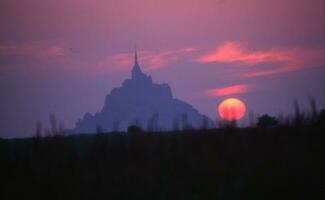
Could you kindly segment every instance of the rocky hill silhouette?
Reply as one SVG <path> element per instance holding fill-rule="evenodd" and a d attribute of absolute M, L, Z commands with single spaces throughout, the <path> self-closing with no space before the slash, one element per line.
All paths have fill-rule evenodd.
<path fill-rule="evenodd" d="M 78 120 L 75 127 L 72 132 L 75 133 L 92 133 L 96 132 L 96 128 L 100 127 L 104 131 L 125 131 L 131 125 L 135 125 L 140 127 L 145 130 L 153 131 L 198 128 L 202 126 L 207 126 L 211 121 L 205 116 L 201 114 L 189 104 L 173 97 L 171 89 L 168 84 L 157 84 L 153 82 L 151 77 L 143 73 L 138 63 L 137 51 L 135 49 L 134 64 L 132 71 L 131 78 L 124 81 L 121 87 L 112 89 L 111 93 L 107 95 L 102 110 L 94 115 L 86 113 L 83 118 Z"/>

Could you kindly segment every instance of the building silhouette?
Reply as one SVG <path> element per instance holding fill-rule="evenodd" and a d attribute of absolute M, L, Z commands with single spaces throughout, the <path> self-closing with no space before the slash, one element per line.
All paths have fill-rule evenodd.
<path fill-rule="evenodd" d="M 113 88 L 111 92 L 106 97 L 103 108 L 98 112 L 93 115 L 87 112 L 82 118 L 78 120 L 74 129 L 69 131 L 72 133 L 92 133 L 96 132 L 96 127 L 100 126 L 103 131 L 126 131 L 130 125 L 135 125 L 140 126 L 143 130 L 158 131 L 180 129 L 187 127 L 188 128 L 198 128 L 202 125 L 202 121 L 206 120 L 206 116 L 202 115 L 194 108 L 186 102 L 173 98 L 172 92 L 170 86 L 167 84 L 161 84 L 153 83 L 152 78 L 146 74 L 142 72 L 138 59 L 137 51 L 135 48 L 134 59 L 134 64 L 131 73 L 131 79 L 125 80 L 120 88 Z M 184 123 L 184 116 L 186 116 L 186 124 L 181 124 Z M 178 121 L 178 125 L 174 123 Z"/>

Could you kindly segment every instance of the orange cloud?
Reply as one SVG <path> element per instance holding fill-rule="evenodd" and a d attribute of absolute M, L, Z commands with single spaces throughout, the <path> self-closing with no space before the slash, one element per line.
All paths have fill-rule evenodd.
<path fill-rule="evenodd" d="M 138 51 L 140 65 L 142 66 L 144 70 L 153 70 L 161 68 L 170 64 L 177 61 L 179 57 L 184 55 L 187 53 L 192 52 L 196 50 L 195 48 L 185 48 L 181 49 L 177 49 L 157 51 L 158 52 L 152 51 Z M 131 68 L 134 61 L 134 53 L 120 53 L 118 54 L 112 55 L 99 62 L 98 65 L 100 68 L 104 68 L 109 67 L 110 69 L 121 70 L 128 70 Z"/>
<path fill-rule="evenodd" d="M 249 92 L 253 90 L 253 87 L 251 85 L 245 84 L 237 84 L 239 85 L 235 85 L 222 88 L 211 89 L 204 91 L 204 94 L 207 96 L 222 96 L 238 94 L 245 93 Z"/>
<path fill-rule="evenodd" d="M 252 71 L 241 72 L 241 76 L 246 77 L 268 76 L 270 75 L 294 71 L 314 66 L 320 66 L 325 63 L 325 51 L 322 49 L 317 49 L 297 48 L 293 49 L 281 48 L 273 48 L 269 50 L 259 51 L 250 51 L 239 43 L 233 42 L 226 42 L 220 46 L 214 51 L 210 53 L 203 55 L 196 59 L 197 62 L 208 63 L 212 62 L 229 63 L 233 63 L 237 67 L 238 65 L 243 66 L 259 66 Z M 262 65 L 268 63 L 272 63 L 274 67 L 266 69 Z"/>

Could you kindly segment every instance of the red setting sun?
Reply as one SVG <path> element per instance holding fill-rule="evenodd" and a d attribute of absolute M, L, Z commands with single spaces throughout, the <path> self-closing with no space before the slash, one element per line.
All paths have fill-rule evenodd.
<path fill-rule="evenodd" d="M 245 105 L 241 100 L 234 98 L 228 98 L 220 103 L 218 107 L 218 112 L 222 119 L 229 121 L 242 119 L 241 118 L 244 116 L 246 110 L 246 106 Z"/>

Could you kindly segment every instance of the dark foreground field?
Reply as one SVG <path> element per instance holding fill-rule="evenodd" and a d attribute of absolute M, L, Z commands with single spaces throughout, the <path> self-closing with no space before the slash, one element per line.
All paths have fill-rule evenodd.
<path fill-rule="evenodd" d="M 125 133 L 70 136 L 37 137 L 30 139 L 0 140 L 0 199 L 122 199 L 249 199 L 320 199 L 325 189 L 325 135 L 324 126 L 281 127 L 266 129 L 253 128 L 249 129 L 237 129 L 233 128 L 202 131 L 193 131 L 154 133 Z"/>

